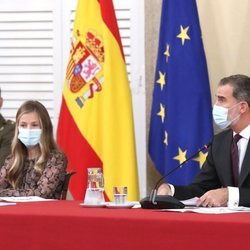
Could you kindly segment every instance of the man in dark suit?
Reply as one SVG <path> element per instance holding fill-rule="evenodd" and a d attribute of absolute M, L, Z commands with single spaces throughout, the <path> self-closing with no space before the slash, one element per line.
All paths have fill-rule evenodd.
<path fill-rule="evenodd" d="M 229 128 L 214 136 L 205 162 L 200 173 L 195 178 L 191 185 L 183 186 L 174 185 L 163 183 L 158 190 L 158 195 L 172 195 L 178 199 L 183 200 L 195 197 L 199 197 L 197 205 L 206 207 L 219 206 L 250 206 L 250 145 L 249 141 L 250 135 L 250 77 L 242 75 L 234 75 L 222 79 L 218 86 L 216 97 L 216 102 L 213 109 L 213 117 L 216 124 L 222 129 Z"/>
<path fill-rule="evenodd" d="M 7 156 L 10 154 L 11 150 L 11 143 L 14 135 L 15 127 L 15 126 L 14 122 L 9 120 L 5 120 L 3 116 L 0 113 L 0 168 L 2 167 Z M 3 103 L 3 99 L 1 95 L 1 87 L 0 90 L 0 108 L 1 108 Z"/>

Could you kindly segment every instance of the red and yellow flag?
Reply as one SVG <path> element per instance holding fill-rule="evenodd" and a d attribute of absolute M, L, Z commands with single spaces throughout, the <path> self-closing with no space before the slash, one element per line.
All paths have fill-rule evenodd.
<path fill-rule="evenodd" d="M 119 185 L 128 186 L 128 200 L 138 200 L 138 177 L 136 159 L 131 95 L 128 80 L 119 32 L 113 6 L 112 0 L 78 0 L 78 4 L 73 31 L 72 47 L 68 64 L 63 91 L 62 102 L 57 133 L 58 143 L 67 155 L 68 159 L 68 171 L 77 171 L 77 174 L 72 177 L 69 189 L 74 199 L 80 200 L 84 199 L 87 183 L 87 167 L 99 167 L 103 169 L 105 184 L 105 192 L 109 200 L 113 200 L 113 187 Z"/>

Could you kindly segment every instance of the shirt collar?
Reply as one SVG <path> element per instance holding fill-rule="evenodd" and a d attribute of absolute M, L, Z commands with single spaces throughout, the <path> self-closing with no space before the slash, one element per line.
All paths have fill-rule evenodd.
<path fill-rule="evenodd" d="M 242 130 L 239 134 L 244 138 L 248 140 L 249 140 L 250 136 L 250 123 L 247 127 Z M 235 134 L 237 133 L 233 132 L 233 136 L 237 135 Z"/>

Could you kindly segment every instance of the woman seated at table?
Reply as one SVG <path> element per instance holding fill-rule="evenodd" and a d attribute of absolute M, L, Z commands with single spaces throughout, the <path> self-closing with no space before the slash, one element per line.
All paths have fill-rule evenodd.
<path fill-rule="evenodd" d="M 25 102 L 18 110 L 16 116 L 16 123 L 15 134 L 12 143 L 11 155 L 7 157 L 3 166 L 0 171 L 0 196 L 39 196 L 45 198 L 50 198 L 59 199 L 65 177 L 67 161 L 65 155 L 59 151 L 53 136 L 53 127 L 48 113 L 45 107 L 40 102 L 31 100 Z"/>

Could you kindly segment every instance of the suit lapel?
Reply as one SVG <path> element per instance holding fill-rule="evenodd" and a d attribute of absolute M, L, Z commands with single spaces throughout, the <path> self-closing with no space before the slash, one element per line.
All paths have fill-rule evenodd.
<path fill-rule="evenodd" d="M 228 133 L 225 138 L 226 139 L 222 141 L 225 143 L 220 146 L 222 146 L 221 160 L 222 164 L 221 168 L 223 172 L 222 175 L 226 186 L 233 186 L 232 171 L 231 152 L 232 136 L 233 138 L 232 130 L 231 133 Z"/>
<path fill-rule="evenodd" d="M 245 155 L 242 165 L 242 166 L 239 178 L 239 185 L 240 187 L 249 173 L 250 169 L 250 163 L 249 165 L 250 159 L 250 142 L 249 140 Z"/>

